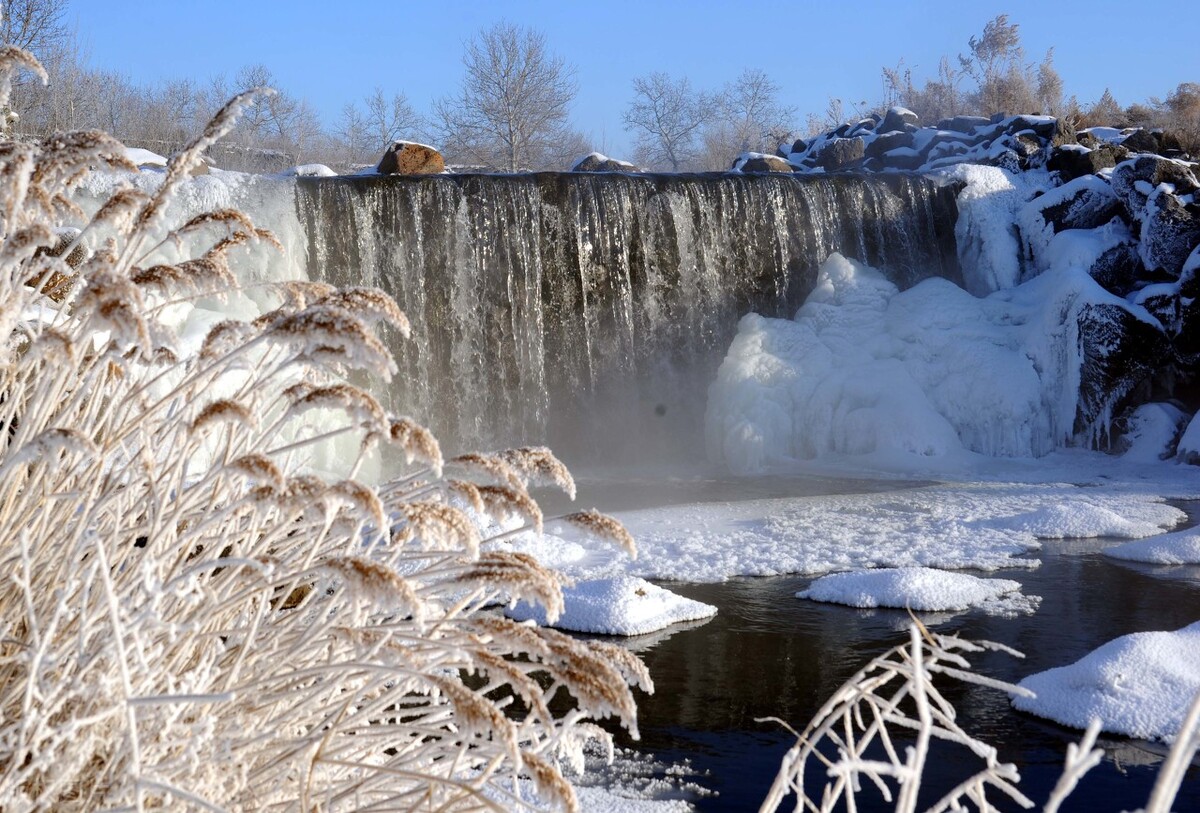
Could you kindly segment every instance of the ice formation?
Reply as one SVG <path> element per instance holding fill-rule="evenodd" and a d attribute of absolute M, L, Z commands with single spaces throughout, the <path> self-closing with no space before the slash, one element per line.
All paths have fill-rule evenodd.
<path fill-rule="evenodd" d="M 943 279 L 929 279 L 903 292 L 872 269 L 834 253 L 820 268 L 817 287 L 792 320 L 746 316 L 709 392 L 707 439 L 710 455 L 740 474 L 827 455 L 949 456 L 972 452 L 993 456 L 1040 456 L 1070 441 L 1075 429 L 1083 361 L 1077 318 L 1085 307 L 1101 303 L 1127 310 L 1126 304 L 1098 286 L 1085 271 L 1069 267 L 1045 273 L 1021 285 L 978 298 Z M 1134 309 L 1135 317 L 1151 319 L 1144 311 Z"/>

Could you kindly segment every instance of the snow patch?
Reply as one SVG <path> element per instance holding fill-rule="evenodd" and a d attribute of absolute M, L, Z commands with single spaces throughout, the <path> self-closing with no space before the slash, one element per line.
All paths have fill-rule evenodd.
<path fill-rule="evenodd" d="M 1013 602 L 1021 587 L 1020 582 L 1004 579 L 985 579 L 965 574 L 920 567 L 878 569 L 831 574 L 816 580 L 796 597 L 863 608 L 888 607 L 927 612 L 960 611 L 979 606 L 990 614 L 1011 614 L 1018 605 L 1027 612 L 1034 611 L 1041 598 L 1020 596 L 1021 602 Z"/>
<path fill-rule="evenodd" d="M 686 598 L 637 577 L 623 576 L 582 582 L 563 589 L 564 611 L 557 621 L 549 624 L 544 608 L 520 602 L 505 613 L 517 621 L 534 620 L 540 625 L 586 633 L 627 636 L 641 635 L 662 629 L 672 624 L 709 618 L 717 613 L 716 607 Z"/>
<path fill-rule="evenodd" d="M 1200 691 L 1200 621 L 1175 632 L 1145 632 L 1122 636 L 1102 646 L 1073 664 L 1030 675 L 1018 685 L 1035 693 L 1036 697 L 1015 697 L 1012 702 L 1016 708 L 1075 728 L 1085 729 L 1093 718 L 1100 718 L 1103 731 L 1144 739 L 1173 740 L 1178 733 L 1191 699 Z"/>
<path fill-rule="evenodd" d="M 1121 560 L 1164 565 L 1200 565 L 1200 528 L 1191 528 L 1183 531 L 1160 535 L 1125 543 L 1103 551 L 1104 555 Z"/>

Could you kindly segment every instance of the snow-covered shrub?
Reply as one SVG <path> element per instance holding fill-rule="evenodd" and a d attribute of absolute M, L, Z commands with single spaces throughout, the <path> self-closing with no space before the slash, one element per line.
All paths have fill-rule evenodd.
<path fill-rule="evenodd" d="M 956 710 L 938 685 L 945 680 L 961 681 L 1008 692 L 1018 698 L 1034 697 L 1030 690 L 973 673 L 965 656 L 995 649 L 1022 656 L 1002 645 L 934 634 L 915 621 L 910 627 L 910 641 L 874 659 L 836 691 L 798 736 L 797 744 L 787 752 L 761 811 L 776 812 L 790 795 L 795 794 L 795 810 L 816 813 L 855 809 L 882 799 L 898 813 L 968 811 L 991 813 L 1011 807 L 1011 801 L 1028 810 L 1036 805 L 1019 788 L 1020 777 L 1016 765 L 999 762 L 997 749 L 966 732 L 958 722 Z M 1167 813 L 1200 743 L 1200 696 L 1185 715 L 1169 756 L 1164 762 L 1143 813 Z M 1103 759 L 1103 751 L 1095 747 L 1101 721 L 1093 720 L 1079 744 L 1069 744 L 1063 772 L 1043 808 L 1044 813 L 1056 813 L 1084 775 Z M 939 797 L 923 786 L 934 742 L 969 752 L 977 761 L 978 769 Z M 823 777 L 827 780 L 816 793 L 811 792 Z"/>
<path fill-rule="evenodd" d="M 456 503 L 486 514 L 519 514 L 539 530 L 544 520 L 526 490 L 532 482 L 574 489 L 569 472 L 544 448 L 443 459 L 437 441 L 412 419 L 387 415 L 374 396 L 347 381 L 390 376 L 395 365 L 371 327 L 381 321 L 405 332 L 405 316 L 379 291 L 297 283 L 277 286 L 280 307 L 253 321 L 224 321 L 212 327 L 197 354 L 183 354 L 160 316 L 178 303 L 219 295 L 235 286 L 241 246 L 275 241 L 236 210 L 215 211 L 168 228 L 166 210 L 175 188 L 256 94 L 233 98 L 194 144 L 173 157 L 156 192 L 119 189 L 87 223 L 69 198 L 72 188 L 93 167 L 133 170 L 120 144 L 100 132 L 64 134 L 38 144 L 0 143 L 0 808 L 6 811 L 170 808 L 340 810 L 371 808 L 449 810 L 510 809 L 531 804 L 526 781 L 544 807 L 575 808 L 575 796 L 560 767 L 580 763 L 585 740 L 609 737 L 585 718 L 613 716 L 637 734 L 631 685 L 650 686 L 641 661 L 612 645 L 582 641 L 483 611 L 488 604 L 519 598 L 542 603 L 553 616 L 563 606 L 557 578 L 527 554 L 481 551 L 479 531 Z M 342 480 L 306 474 L 305 456 L 332 437 L 355 442 Z M 367 454 L 386 452 L 408 462 L 403 477 L 376 488 L 355 478 Z M 0 48 L 0 107 L 15 65 L 42 70 L 26 53 Z M 152 264 L 157 245 L 206 245 L 188 261 Z M 601 536 L 627 534 L 601 515 L 590 512 L 565 518 Z M 573 703 L 551 703 L 563 688 Z"/>

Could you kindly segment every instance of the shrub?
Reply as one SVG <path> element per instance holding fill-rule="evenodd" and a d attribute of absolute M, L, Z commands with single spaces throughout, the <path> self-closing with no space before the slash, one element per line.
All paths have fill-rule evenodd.
<path fill-rule="evenodd" d="M 371 393 L 347 383 L 347 375 L 390 377 L 394 363 L 370 327 L 379 321 L 406 330 L 404 315 L 379 291 L 296 283 L 274 287 L 280 307 L 253 321 L 224 321 L 210 329 L 198 353 L 185 354 L 162 318 L 170 307 L 235 288 L 245 246 L 277 243 L 239 211 L 215 211 L 167 229 L 169 200 L 203 153 L 262 91 L 250 91 L 229 101 L 196 141 L 172 158 L 156 192 L 121 188 L 88 220 L 71 200 L 72 189 L 92 167 L 132 170 L 119 143 L 98 131 L 55 135 L 38 144 L 0 143 L 0 573 L 0 808 L 5 811 L 188 808 L 504 810 L 533 804 L 517 782 L 530 782 L 545 806 L 577 807 L 559 761 L 580 763 L 583 742 L 609 736 L 585 719 L 612 715 L 637 734 L 631 685 L 651 686 L 642 663 L 619 648 L 509 621 L 484 608 L 517 596 L 561 609 L 558 579 L 529 556 L 487 549 L 466 509 L 543 523 L 526 487 L 545 480 L 574 492 L 569 473 L 543 448 L 443 459 L 437 441 L 412 419 L 387 415 Z M 342 480 L 306 473 L 306 455 L 331 437 L 358 444 Z M 400 479 L 375 487 L 355 479 L 365 457 L 378 448 L 403 457 L 409 466 Z M 18 65 L 41 71 L 31 56 L 8 46 L 0 51 L 0 98 Z M 155 261 L 157 249 L 168 244 L 202 246 L 185 261 Z M 575 519 L 594 528 L 611 528 L 589 513 Z M 575 699 L 551 705 L 562 688 Z"/>

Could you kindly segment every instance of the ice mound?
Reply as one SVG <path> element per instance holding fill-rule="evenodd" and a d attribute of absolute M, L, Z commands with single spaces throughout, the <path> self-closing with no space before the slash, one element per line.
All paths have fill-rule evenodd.
<path fill-rule="evenodd" d="M 993 521 L 993 527 L 1010 529 L 1030 534 L 1038 539 L 1055 539 L 1108 537 L 1136 539 L 1160 534 L 1177 514 L 1176 510 L 1162 503 L 1150 503 L 1143 506 L 1136 516 L 1128 516 L 1130 506 L 1122 506 L 1125 516 L 1106 506 L 1086 501 L 1074 501 L 1043 506 L 1031 511 Z"/>
<path fill-rule="evenodd" d="M 650 633 L 676 623 L 707 618 L 716 614 L 717 608 L 676 594 L 637 577 L 622 576 L 614 578 L 585 581 L 564 589 L 564 611 L 556 622 L 549 624 L 543 608 L 522 602 L 506 611 L 510 617 L 520 621 L 533 619 L 540 625 L 586 633 L 628 636 Z"/>
<path fill-rule="evenodd" d="M 1174 740 L 1191 700 L 1200 690 L 1200 621 L 1174 632 L 1147 632 L 1122 636 L 1100 647 L 1073 664 L 1031 675 L 1020 682 L 1020 687 L 1033 691 L 1037 697 L 1015 697 L 1013 703 L 1016 708 L 1075 728 L 1085 729 L 1093 718 L 1100 718 L 1103 731 L 1144 739 Z"/>
<path fill-rule="evenodd" d="M 1129 307 L 1098 286 L 1084 271 L 1072 268 L 1047 272 L 1015 288 L 977 298 L 945 279 L 929 279 L 902 293 L 876 270 L 833 253 L 821 267 L 816 287 L 793 321 L 746 315 L 710 389 L 705 431 L 710 457 L 742 475 L 823 456 L 871 455 L 888 463 L 915 457 L 954 457 L 969 452 L 1006 457 L 1040 457 L 1072 440 L 1080 400 L 1084 350 L 1079 328 L 1082 311 L 1095 303 L 1124 310 Z"/>
<path fill-rule="evenodd" d="M 922 567 L 905 567 L 835 573 L 817 579 L 796 597 L 863 608 L 888 607 L 930 612 L 961 611 L 977 606 L 1003 615 L 1022 609 L 1032 612 L 1040 601 L 1039 597 L 1018 597 L 1024 601 L 1013 602 L 1021 587 L 1020 582 L 1004 579 L 986 578 Z"/>

